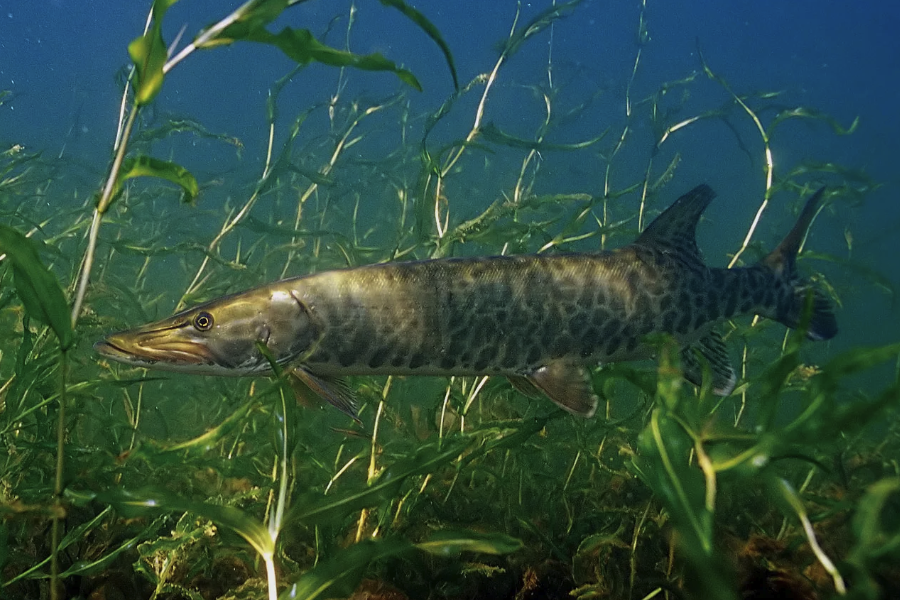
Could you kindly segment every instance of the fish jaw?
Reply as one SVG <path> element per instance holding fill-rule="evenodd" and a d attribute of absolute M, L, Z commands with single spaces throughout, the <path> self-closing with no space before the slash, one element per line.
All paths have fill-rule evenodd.
<path fill-rule="evenodd" d="M 134 366 L 195 374 L 224 375 L 245 375 L 255 369 L 229 369 L 218 363 L 205 340 L 192 339 L 191 334 L 181 328 L 148 326 L 113 333 L 94 344 L 93 348 L 100 355 L 118 362 Z M 184 323 L 184 328 L 190 327 L 189 323 Z"/>
<path fill-rule="evenodd" d="M 310 310 L 288 283 L 279 282 L 240 293 L 223 297 L 184 311 L 162 320 L 135 328 L 110 334 L 94 345 L 95 351 L 106 358 L 134 366 L 179 372 L 223 376 L 243 376 L 265 373 L 271 370 L 269 358 L 284 366 L 305 355 L 317 339 L 318 331 Z M 260 351 L 260 345 L 265 346 L 267 352 Z"/>

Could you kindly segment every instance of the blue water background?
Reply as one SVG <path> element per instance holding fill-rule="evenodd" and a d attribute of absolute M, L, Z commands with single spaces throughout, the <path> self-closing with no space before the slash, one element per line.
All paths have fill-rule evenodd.
<path fill-rule="evenodd" d="M 645 98 L 665 81 L 680 79 L 699 69 L 697 40 L 709 64 L 740 94 L 783 90 L 782 105 L 812 107 L 831 115 L 846 127 L 859 115 L 861 126 L 852 136 L 835 136 L 823 122 L 790 122 L 777 131 L 773 147 L 777 171 L 782 174 L 802 161 L 834 162 L 864 170 L 882 186 L 860 208 L 839 207 L 823 216 L 810 239 L 814 247 L 883 273 L 891 282 L 900 282 L 900 209 L 897 168 L 900 94 L 900 4 L 800 0 L 789 2 L 649 1 L 646 12 L 649 37 L 632 91 L 633 99 Z M 78 202 L 97 188 L 110 159 L 130 41 L 144 29 L 149 1 L 19 0 L 0 2 L 0 90 L 11 90 L 15 96 L 0 108 L 0 143 L 71 158 L 83 170 L 47 202 Z M 519 83 L 548 86 L 546 67 L 551 46 L 555 85 L 567 87 L 555 103 L 557 110 L 578 105 L 600 89 L 604 92 L 575 122 L 552 131 L 550 141 L 564 143 L 590 138 L 611 126 L 611 136 L 619 136 L 624 119 L 624 94 L 637 50 L 638 2 L 588 0 L 552 28 L 534 39 L 501 72 L 500 83 L 488 102 L 486 119 L 511 134 L 531 139 L 544 116 L 541 100 Z M 161 157 L 177 161 L 204 178 L 222 177 L 223 184 L 202 194 L 200 204 L 207 209 L 244 198 L 261 169 L 266 141 L 265 101 L 271 84 L 293 68 L 292 62 L 272 47 L 241 44 L 195 54 L 172 71 L 154 108 L 160 115 L 192 117 L 211 130 L 240 138 L 245 147 L 241 158 L 227 145 L 201 138 L 159 146 Z M 730 116 L 753 155 L 748 158 L 722 121 L 706 120 L 675 135 L 663 147 L 666 160 L 678 151 L 683 159 L 664 201 L 704 181 L 720 193 L 699 233 L 710 262 L 721 266 L 738 246 L 762 198 L 764 182 L 761 142 L 747 116 L 734 109 Z M 408 91 L 412 115 L 434 111 L 454 89 L 439 49 L 403 17 L 373 1 L 359 1 L 350 48 L 359 53 L 380 52 L 415 72 L 425 92 Z M 516 13 L 515 1 L 458 0 L 413 3 L 438 26 L 452 49 L 462 84 L 491 69 Z M 900 320 L 891 299 L 852 271 L 825 264 L 824 271 L 843 283 L 838 348 L 900 340 Z M 600 192 L 602 162 L 593 150 L 573 154 L 547 153 L 538 192 Z M 328 99 L 335 89 L 338 70 L 312 65 L 294 78 L 281 97 L 278 141 L 302 108 Z M 461 218 L 474 216 L 514 183 L 522 152 L 495 157 L 501 175 L 486 181 L 471 175 L 452 197 Z M 290 10 L 275 26 L 305 27 L 320 35 L 334 16 L 341 17 L 325 40 L 343 47 L 349 3 L 314 0 Z M 187 39 L 239 3 L 220 0 L 182 0 L 166 15 L 164 35 L 169 43 L 184 25 Z M 614 182 L 620 188 L 641 178 L 653 139 L 647 124 L 638 124 L 623 159 L 618 161 Z M 343 97 L 385 98 L 404 87 L 390 74 L 353 71 Z M 760 226 L 758 236 L 770 248 L 791 224 L 786 194 L 779 194 Z M 439 141 L 462 137 L 471 125 L 479 90 L 464 99 L 435 135 Z M 682 119 L 728 102 L 728 94 L 700 75 Z M 396 143 L 396 132 L 385 131 L 385 150 L 371 135 L 356 152 L 373 160 Z M 520 23 L 529 20 L 550 2 L 523 2 Z M 847 227 L 853 232 L 853 252 L 849 253 L 843 237 Z M 324 124 L 312 122 L 307 134 L 322 133 Z M 208 241 L 220 220 L 199 235 Z"/>

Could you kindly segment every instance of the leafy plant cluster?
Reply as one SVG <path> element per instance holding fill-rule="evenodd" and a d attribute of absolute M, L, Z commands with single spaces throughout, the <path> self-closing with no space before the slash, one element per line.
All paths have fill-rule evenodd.
<path fill-rule="evenodd" d="M 363 402 L 359 425 L 334 411 L 298 405 L 288 380 L 172 379 L 95 360 L 87 346 L 104 332 L 232 291 L 300 272 L 394 260 L 480 253 L 550 252 L 614 246 L 632 239 L 662 204 L 681 157 L 667 153 L 681 130 L 703 120 L 748 120 L 760 145 L 766 172 L 762 214 L 776 192 L 802 195 L 828 181 L 831 206 L 858 200 L 875 186 L 865 176 L 836 164 L 800 164 L 781 174 L 772 160 L 779 127 L 792 118 L 821 120 L 839 135 L 853 132 L 808 107 L 782 107 L 778 94 L 738 94 L 702 57 L 698 71 L 643 98 L 632 98 L 633 84 L 649 46 L 645 13 L 641 10 L 624 119 L 582 140 L 554 141 L 561 122 L 587 114 L 587 102 L 557 116 L 567 88 L 552 81 L 529 87 L 547 111 L 530 138 L 512 135 L 490 120 L 489 102 L 509 60 L 578 9 L 578 1 L 557 3 L 525 22 L 516 21 L 489 71 L 459 85 L 450 45 L 422 13 L 400 0 L 382 0 L 438 45 L 457 89 L 434 114 L 414 115 L 405 91 L 379 101 L 343 97 L 344 70 L 331 102 L 302 109 L 287 132 L 275 131 L 280 92 L 298 70 L 273 84 L 266 107 L 270 146 L 262 171 L 244 199 L 216 210 L 202 207 L 205 183 L 174 162 L 153 156 L 154 142 L 190 133 L 240 147 L 240 141 L 178 115 L 157 124 L 147 112 L 171 70 L 197 50 L 247 41 L 271 45 L 298 63 L 392 72 L 410 89 L 420 88 L 414 74 L 383 57 L 333 48 L 306 30 L 270 26 L 297 1 L 252 0 L 197 34 L 181 51 L 168 52 L 162 24 L 172 0 L 156 0 L 147 30 L 128 46 L 133 65 L 112 163 L 99 194 L 83 207 L 42 213 L 28 199 L 52 196 L 61 164 L 12 146 L 0 158 L 0 250 L 4 255 L 0 293 L 0 436 L 6 456 L 0 478 L 0 596 L 199 598 L 741 598 L 881 597 L 900 589 L 897 567 L 900 430 L 891 422 L 900 393 L 900 344 L 833 354 L 765 323 L 727 323 L 728 341 L 741 351 L 741 385 L 725 400 L 684 384 L 671 341 L 660 339 L 658 364 L 604 366 L 592 375 L 606 414 L 582 422 L 538 402 L 528 403 L 504 381 L 475 378 L 432 380 L 358 378 L 353 382 Z M 544 153 L 588 153 L 604 167 L 585 193 L 548 194 L 542 190 Z M 521 161 L 507 191 L 473 215 L 456 200 L 496 155 Z M 649 122 L 654 138 L 642 177 L 620 184 L 620 164 L 639 121 Z M 400 145 L 379 159 L 362 160 L 347 151 L 400 122 Z M 696 112 L 687 93 L 705 78 L 720 89 L 722 107 Z M 475 103 L 472 127 L 447 139 L 440 132 L 468 99 Z M 761 253 L 754 222 L 730 262 L 735 266 Z M 303 127 L 309 118 L 328 120 L 329 136 L 308 138 Z M 812 276 L 840 302 L 844 284 L 815 271 Z M 179 221 L 192 215 L 215 228 L 179 230 Z M 800 262 L 812 270 L 811 258 L 841 259 L 804 250 Z M 891 283 L 862 271 L 872 284 L 891 293 Z M 177 206 L 172 184 L 195 206 Z"/>

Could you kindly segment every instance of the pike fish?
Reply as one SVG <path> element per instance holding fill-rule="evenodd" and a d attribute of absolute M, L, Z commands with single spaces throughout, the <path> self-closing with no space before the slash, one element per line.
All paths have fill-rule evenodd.
<path fill-rule="evenodd" d="M 715 328 L 717 322 L 743 315 L 761 315 L 793 328 L 805 326 L 808 339 L 828 340 L 838 332 L 830 300 L 798 275 L 795 258 L 823 194 L 822 188 L 809 199 L 792 230 L 770 254 L 753 266 L 729 269 L 707 267 L 694 240 L 699 217 L 715 196 L 711 187 L 702 184 L 682 196 L 652 222 L 633 243 L 613 251 L 565 254 L 452 258 L 380 264 L 325 272 L 287 279 L 213 300 L 154 323 L 110 334 L 93 348 L 104 357 L 136 366 L 200 374 L 246 376 L 269 372 L 273 358 L 311 391 L 353 416 L 356 399 L 341 378 L 352 375 L 505 376 L 527 396 L 543 395 L 574 415 L 592 417 L 598 402 L 587 375 L 589 365 L 650 358 L 656 346 L 646 340 L 652 334 L 669 334 L 680 344 L 684 378 L 699 386 L 708 372 L 714 394 L 729 395 L 737 382 L 724 340 Z"/>

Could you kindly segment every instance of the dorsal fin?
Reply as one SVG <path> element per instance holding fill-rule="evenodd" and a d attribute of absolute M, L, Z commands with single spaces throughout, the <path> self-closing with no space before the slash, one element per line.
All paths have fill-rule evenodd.
<path fill-rule="evenodd" d="M 668 208 L 655 219 L 641 234 L 634 243 L 638 245 L 653 246 L 662 246 L 673 249 L 700 260 L 700 253 L 695 240 L 696 227 L 702 213 L 715 197 L 715 192 L 707 184 L 701 184 L 680 197 Z"/>

